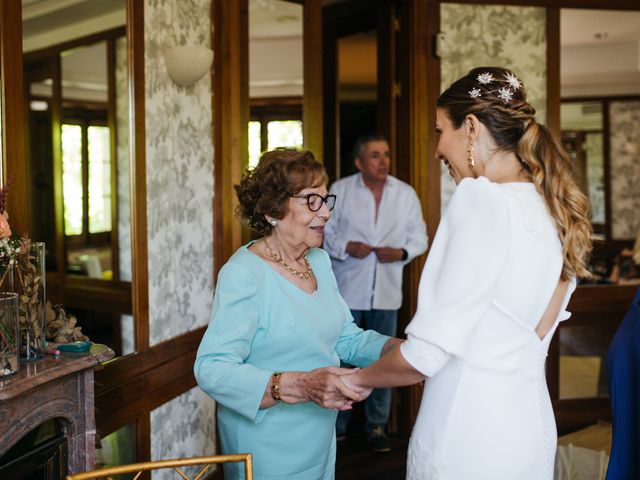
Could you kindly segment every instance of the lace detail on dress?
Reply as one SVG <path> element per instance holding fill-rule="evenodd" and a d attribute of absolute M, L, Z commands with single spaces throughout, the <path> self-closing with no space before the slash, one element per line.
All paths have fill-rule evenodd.
<path fill-rule="evenodd" d="M 532 235 L 532 238 L 535 243 L 549 241 L 557 238 L 557 231 L 554 223 L 547 210 L 543 200 L 534 188 L 536 187 L 524 188 L 520 186 L 509 189 L 510 190 L 512 200 L 511 207 L 516 215 L 512 218 L 517 218 L 521 223 L 523 228 Z"/>
<path fill-rule="evenodd" d="M 436 461 L 433 453 L 430 448 L 423 444 L 421 440 L 412 437 L 408 449 L 407 474 L 406 480 L 441 480 L 447 468 L 445 463 Z"/>

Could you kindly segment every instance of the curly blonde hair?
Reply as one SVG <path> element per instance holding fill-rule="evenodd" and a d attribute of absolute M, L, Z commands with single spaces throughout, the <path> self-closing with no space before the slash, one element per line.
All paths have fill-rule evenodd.
<path fill-rule="evenodd" d="M 588 200 L 575 182 L 572 163 L 563 149 L 547 128 L 535 120 L 535 109 L 527 102 L 525 88 L 509 69 L 498 67 L 480 67 L 474 69 L 454 83 L 440 95 L 436 106 L 444 108 L 455 129 L 460 128 L 467 115 L 472 114 L 489 130 L 499 151 L 514 153 L 539 192 L 544 198 L 547 208 L 555 222 L 563 249 L 563 266 L 561 278 L 565 280 L 575 276 L 582 277 L 591 276 L 586 267 L 587 257 L 592 248 L 592 228 L 588 216 Z"/>
<path fill-rule="evenodd" d="M 310 151 L 291 148 L 277 148 L 263 153 L 256 167 L 245 171 L 239 183 L 234 186 L 239 203 L 236 210 L 237 214 L 244 223 L 261 235 L 268 235 L 273 228 L 266 219 L 265 215 L 281 220 L 288 212 L 287 207 L 288 199 L 305 188 L 316 187 L 327 183 L 327 176 L 323 165 L 317 161 Z"/>

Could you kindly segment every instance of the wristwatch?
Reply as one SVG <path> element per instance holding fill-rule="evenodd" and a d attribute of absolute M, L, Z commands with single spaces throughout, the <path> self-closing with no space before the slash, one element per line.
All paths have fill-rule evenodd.
<path fill-rule="evenodd" d="M 401 259 L 402 261 L 406 261 L 408 257 L 408 251 L 406 249 L 402 248 L 402 257 Z"/>

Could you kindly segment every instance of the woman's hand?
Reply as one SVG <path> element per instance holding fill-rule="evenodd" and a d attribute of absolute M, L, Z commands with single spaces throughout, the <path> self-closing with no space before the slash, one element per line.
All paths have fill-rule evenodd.
<path fill-rule="evenodd" d="M 353 373 L 356 369 L 350 369 L 334 367 L 325 367 L 306 372 L 284 372 L 280 375 L 279 384 L 279 390 L 280 400 L 285 403 L 292 404 L 312 401 L 324 408 L 340 410 L 350 410 L 354 400 L 360 399 L 360 392 L 353 391 L 340 380 L 341 376 Z M 259 408 L 269 408 L 277 403 L 271 395 L 270 384 L 268 384 Z"/>
<path fill-rule="evenodd" d="M 312 401 L 324 408 L 344 410 L 351 409 L 353 401 L 359 399 L 359 394 L 348 388 L 340 379 L 341 376 L 351 373 L 353 369 L 348 369 L 336 367 L 324 367 L 303 374 L 302 381 L 302 387 L 307 399 Z"/>
<path fill-rule="evenodd" d="M 349 374 L 340 376 L 340 380 L 351 390 L 358 393 L 359 397 L 357 400 L 358 402 L 363 401 L 370 395 L 373 390 L 372 388 L 365 387 L 361 386 L 358 382 L 358 376 L 357 371 L 358 370 L 354 369 L 352 374 Z"/>

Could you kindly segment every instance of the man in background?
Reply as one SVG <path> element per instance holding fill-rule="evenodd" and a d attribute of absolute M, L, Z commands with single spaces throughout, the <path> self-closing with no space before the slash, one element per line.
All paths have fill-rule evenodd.
<path fill-rule="evenodd" d="M 354 148 L 354 159 L 358 173 L 336 181 L 330 188 L 330 193 L 337 195 L 337 203 L 330 220 L 325 227 L 324 247 L 331 257 L 334 271 L 340 292 L 351 310 L 356 324 L 366 323 L 366 328 L 391 336 L 396 336 L 397 312 L 402 303 L 402 282 L 403 266 L 426 251 L 428 244 L 425 224 L 417 195 L 412 187 L 389 174 L 390 160 L 389 143 L 383 135 L 371 134 L 359 138 Z M 365 432 L 373 450 L 379 452 L 391 451 L 386 431 L 391 407 L 391 388 L 375 389 L 365 403 Z M 336 426 L 337 440 L 344 440 L 350 416 L 348 412 L 340 412 Z"/>

